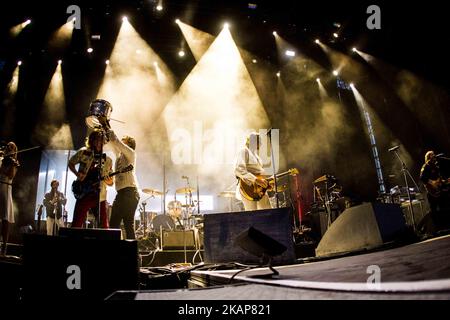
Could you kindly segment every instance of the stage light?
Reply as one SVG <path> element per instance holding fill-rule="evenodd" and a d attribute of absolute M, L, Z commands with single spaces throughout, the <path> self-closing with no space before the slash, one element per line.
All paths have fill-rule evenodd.
<path fill-rule="evenodd" d="M 224 23 L 224 28 L 227 29 L 229 28 L 229 23 L 225 22 L 227 23 Z"/>
<path fill-rule="evenodd" d="M 180 22 L 180 19 L 176 19 L 175 22 L 177 24 L 181 23 Z"/>
<path fill-rule="evenodd" d="M 255 64 L 258 62 L 256 61 L 258 60 L 254 59 L 251 61 Z"/>
<path fill-rule="evenodd" d="M 293 57 L 296 55 L 295 51 L 291 50 L 286 50 L 285 53 L 286 56 Z"/>
<path fill-rule="evenodd" d="M 25 26 L 31 23 L 31 20 L 29 19 L 25 21 Z"/>
<path fill-rule="evenodd" d="M 88 53 L 92 53 L 93 52 L 93 48 L 88 48 L 87 51 Z"/>
<path fill-rule="evenodd" d="M 162 11 L 163 10 L 163 6 L 161 5 L 157 5 L 156 10 L 158 11 Z"/>
<path fill-rule="evenodd" d="M 316 44 L 320 44 L 320 40 L 318 39 L 316 39 L 315 42 Z"/>
<path fill-rule="evenodd" d="M 18 61 L 17 64 L 19 66 L 23 65 L 22 64 L 22 61 Z"/>
<path fill-rule="evenodd" d="M 278 71 L 276 74 L 277 77 L 280 77 L 281 75 L 280 71 L 279 73 Z"/>
<path fill-rule="evenodd" d="M 181 49 L 178 53 L 179 58 L 180 57 L 184 57 L 185 56 L 185 52 L 182 50 Z"/>
<path fill-rule="evenodd" d="M 275 36 L 277 36 L 277 32 L 275 31 L 274 30 L 272 34 Z"/>
<path fill-rule="evenodd" d="M 123 16 L 122 19 L 123 22 L 127 22 L 128 20 L 127 16 Z"/>
<path fill-rule="evenodd" d="M 106 60 L 105 63 L 107 65 L 109 65 L 110 61 L 111 60 Z"/>
<path fill-rule="evenodd" d="M 340 73 L 336 70 L 334 70 L 333 73 L 334 76 L 338 76 L 339 74 Z"/>
<path fill-rule="evenodd" d="M 75 16 L 72 20 L 72 22 L 75 22 L 76 21 L 76 17 Z"/>
<path fill-rule="evenodd" d="M 357 48 L 353 47 L 355 48 L 352 48 L 353 53 L 354 52 L 357 52 L 358 51 Z"/>
<path fill-rule="evenodd" d="M 333 35 L 336 39 L 337 38 L 340 36 L 336 33 L 333 33 Z"/>
<path fill-rule="evenodd" d="M 156 67 L 158 66 L 158 63 L 156 61 L 152 64 Z"/>
<path fill-rule="evenodd" d="M 58 64 L 59 66 L 62 62 L 62 60 L 58 60 Z"/>
<path fill-rule="evenodd" d="M 315 80 L 319 83 L 320 82 L 320 78 L 318 78 Z"/>
<path fill-rule="evenodd" d="M 354 83 L 350 83 L 350 87 L 352 88 L 356 87 L 354 85 Z"/>

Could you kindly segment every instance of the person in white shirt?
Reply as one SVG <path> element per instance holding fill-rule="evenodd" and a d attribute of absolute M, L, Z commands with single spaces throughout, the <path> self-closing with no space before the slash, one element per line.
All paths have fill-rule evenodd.
<path fill-rule="evenodd" d="M 113 203 L 110 220 L 110 228 L 120 229 L 121 222 L 123 221 L 125 232 L 125 239 L 135 239 L 134 220 L 136 210 L 140 197 L 139 195 L 137 181 L 135 173 L 136 161 L 136 143 L 134 138 L 129 136 L 124 136 L 120 141 L 117 137 L 113 130 L 109 130 L 108 135 L 110 145 L 116 156 L 115 167 L 115 171 L 119 171 L 122 170 L 131 164 L 134 168 L 130 171 L 120 173 L 115 176 L 115 186 L 117 194 Z"/>
<path fill-rule="evenodd" d="M 245 146 L 238 152 L 235 167 L 235 174 L 237 178 L 241 180 L 241 182 L 250 185 L 256 184 L 264 188 L 268 188 L 268 181 L 259 176 L 265 175 L 265 173 L 261 159 L 258 155 L 260 143 L 260 137 L 258 133 L 251 133 L 248 137 Z M 270 202 L 267 193 L 259 201 L 255 201 L 247 198 L 241 191 L 239 184 L 238 184 L 235 197 L 243 202 L 245 210 L 249 211 L 267 209 L 271 208 Z"/>

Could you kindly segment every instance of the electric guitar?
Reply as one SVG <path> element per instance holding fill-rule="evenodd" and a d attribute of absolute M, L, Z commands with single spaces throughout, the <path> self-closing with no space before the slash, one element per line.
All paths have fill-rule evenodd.
<path fill-rule="evenodd" d="M 429 180 L 429 182 L 425 184 L 425 188 L 426 188 L 428 194 L 433 197 L 436 198 L 440 197 L 442 193 L 449 192 L 450 192 L 450 178 L 446 179 L 439 178 L 435 180 Z"/>
<path fill-rule="evenodd" d="M 274 187 L 274 182 L 275 178 L 273 177 L 266 178 L 263 176 L 257 176 L 257 178 L 263 178 L 268 182 L 268 186 L 264 188 L 254 183 L 250 185 L 247 184 L 240 179 L 239 180 L 240 191 L 242 196 L 248 200 L 253 201 L 257 201 L 261 200 L 268 190 L 272 190 Z M 298 169 L 294 168 L 284 172 L 276 175 L 277 179 L 281 178 L 288 175 L 298 175 L 299 173 Z"/>
<path fill-rule="evenodd" d="M 108 175 L 109 176 L 102 177 L 98 180 L 93 181 L 91 180 L 85 180 L 81 181 L 79 180 L 75 180 L 72 184 L 72 191 L 74 195 L 74 196 L 77 200 L 81 199 L 87 195 L 88 194 L 97 191 L 99 183 L 104 180 L 108 177 L 113 177 L 113 176 L 121 173 L 125 173 L 130 171 L 133 170 L 133 164 L 132 166 L 131 164 L 126 167 L 120 170 L 114 172 Z"/>

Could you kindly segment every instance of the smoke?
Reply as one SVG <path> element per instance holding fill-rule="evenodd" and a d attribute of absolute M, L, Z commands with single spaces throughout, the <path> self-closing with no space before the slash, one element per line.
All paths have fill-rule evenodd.
<path fill-rule="evenodd" d="M 5 112 L 0 131 L 0 136 L 7 136 L 11 135 L 15 124 L 14 118 L 15 106 L 14 100 L 17 91 L 19 79 L 19 71 L 20 67 L 16 65 L 15 71 L 14 69 L 13 75 L 7 87 L 5 97 L 3 101 L 3 104 Z"/>
<path fill-rule="evenodd" d="M 73 149 L 74 145 L 69 125 L 66 124 L 67 120 L 66 117 L 64 89 L 61 68 L 61 64 L 58 65 L 53 75 L 45 96 L 42 109 L 36 126 L 34 131 L 33 138 L 35 142 L 44 146 L 55 149 Z"/>
<path fill-rule="evenodd" d="M 207 50 L 213 42 L 215 38 L 214 36 L 206 32 L 202 31 L 180 21 L 178 24 L 189 47 L 196 61 L 198 62 L 202 56 Z"/>
<path fill-rule="evenodd" d="M 217 38 L 191 72 L 165 109 L 164 116 L 172 149 L 172 163 L 177 164 L 191 164 L 197 167 L 196 170 L 206 185 L 225 187 L 234 181 L 234 161 L 238 149 L 244 147 L 245 137 L 250 131 L 257 131 L 269 126 L 268 118 L 258 94 L 228 29 L 224 28 Z"/>
<path fill-rule="evenodd" d="M 73 150 L 74 148 L 70 127 L 68 124 L 63 124 L 60 128 L 54 127 L 53 127 L 49 129 L 53 132 L 57 131 L 52 136 L 50 140 L 48 148 L 52 149 L 63 150 Z"/>
<path fill-rule="evenodd" d="M 163 108 L 174 92 L 174 81 L 171 73 L 165 64 L 147 43 L 141 38 L 128 21 L 123 21 L 121 28 L 110 58 L 110 63 L 106 66 L 104 80 L 96 97 L 108 100 L 113 106 L 111 118 L 125 122 L 125 125 L 111 120 L 111 125 L 119 137 L 125 135 L 133 136 L 137 142 L 137 150 L 144 152 L 161 152 L 160 147 L 167 139 L 158 120 Z"/>
<path fill-rule="evenodd" d="M 52 49 L 64 49 L 68 47 L 71 41 L 74 27 L 74 22 L 72 21 L 68 21 L 70 22 L 67 22 L 51 35 L 49 42 L 49 47 Z"/>

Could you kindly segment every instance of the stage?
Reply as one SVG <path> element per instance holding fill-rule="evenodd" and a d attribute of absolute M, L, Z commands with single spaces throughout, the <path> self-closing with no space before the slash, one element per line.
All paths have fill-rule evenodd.
<path fill-rule="evenodd" d="M 450 236 L 440 237 L 400 247 L 370 253 L 331 259 L 325 261 L 311 262 L 286 266 L 275 267 L 280 276 L 272 279 L 262 279 L 254 276 L 271 274 L 267 268 L 260 268 L 243 272 L 238 275 L 230 282 L 231 276 L 241 269 L 213 271 L 205 271 L 195 270 L 191 272 L 189 282 L 191 289 L 175 290 L 138 291 L 125 293 L 118 292 L 110 298 L 132 297 L 136 300 L 313 300 L 317 299 L 358 300 L 420 300 L 431 299 L 450 300 Z M 369 266 L 378 266 L 380 271 L 380 283 L 374 283 L 367 279 L 373 274 L 368 271 Z"/>

